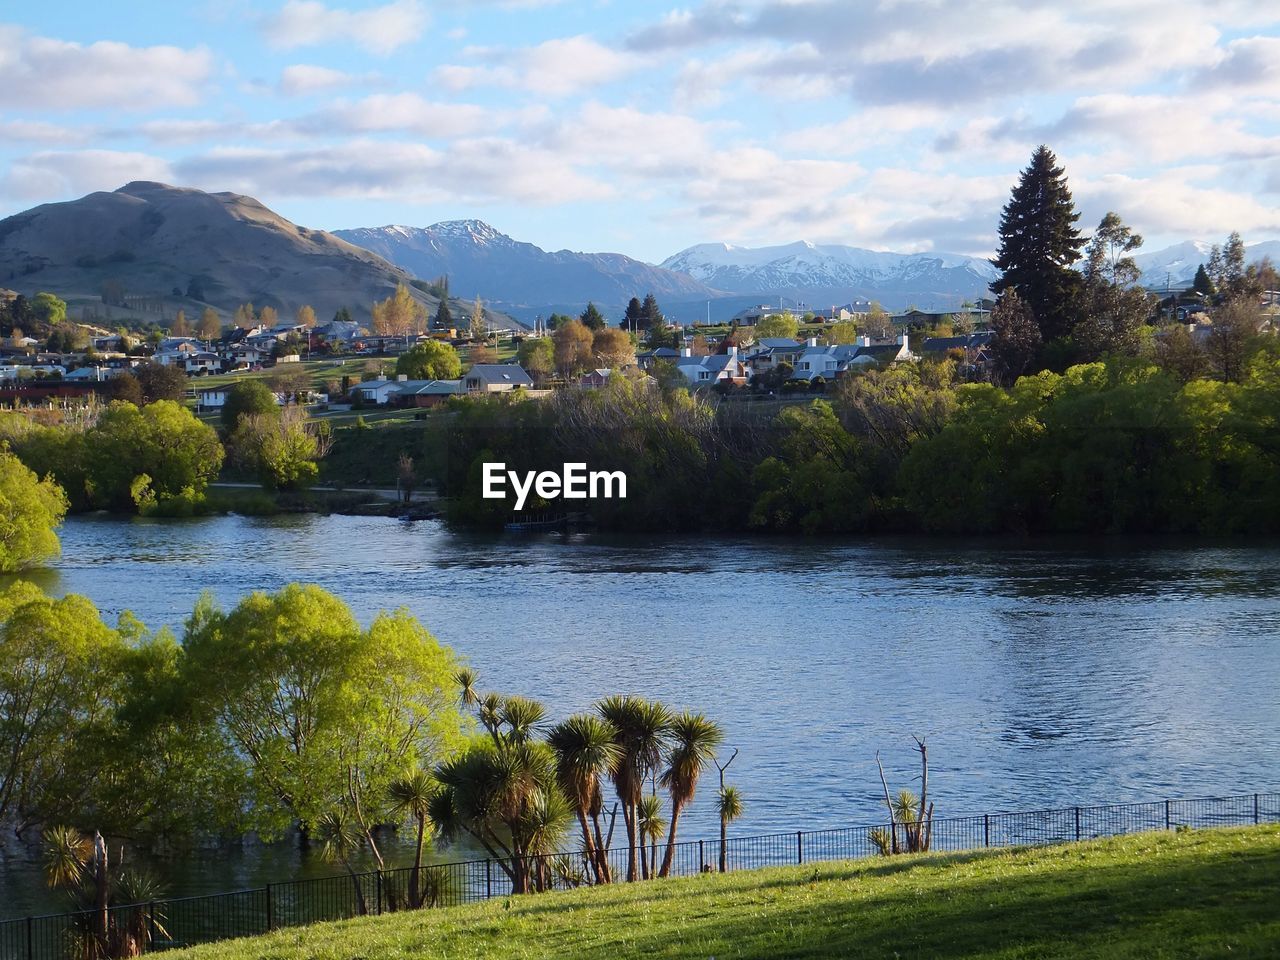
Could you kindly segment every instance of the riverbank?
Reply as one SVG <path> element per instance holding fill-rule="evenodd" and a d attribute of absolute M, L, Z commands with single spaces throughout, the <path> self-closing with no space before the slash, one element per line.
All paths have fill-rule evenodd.
<path fill-rule="evenodd" d="M 744 958 L 862 956 L 1101 958 L 1265 957 L 1280 952 L 1280 827 L 1143 834 L 1058 847 L 833 863 L 598 888 L 493 901 L 482 904 L 318 925 L 174 953 L 175 960 L 239 960 L 371 957 L 583 958 L 624 956 Z"/>

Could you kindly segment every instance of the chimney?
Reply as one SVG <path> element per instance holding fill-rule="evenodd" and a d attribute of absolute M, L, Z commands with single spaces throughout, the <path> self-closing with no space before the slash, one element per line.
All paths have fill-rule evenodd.
<path fill-rule="evenodd" d="M 867 335 L 864 335 L 859 338 L 858 342 L 860 346 L 867 347 L 871 346 L 871 337 Z"/>
<path fill-rule="evenodd" d="M 736 345 L 729 345 L 726 351 L 727 355 L 731 357 L 736 357 L 738 353 L 738 349 Z"/>
<path fill-rule="evenodd" d="M 409 376 L 401 374 L 396 376 L 396 382 L 406 382 Z"/>
<path fill-rule="evenodd" d="M 806 346 L 811 347 L 818 347 L 818 337 L 811 337 L 806 340 Z"/>
<path fill-rule="evenodd" d="M 685 347 L 680 349 L 680 357 L 692 357 L 692 352 L 691 348 Z"/>
<path fill-rule="evenodd" d="M 908 344 L 908 334 L 904 331 L 897 339 L 897 343 L 900 345 L 905 346 Z"/>

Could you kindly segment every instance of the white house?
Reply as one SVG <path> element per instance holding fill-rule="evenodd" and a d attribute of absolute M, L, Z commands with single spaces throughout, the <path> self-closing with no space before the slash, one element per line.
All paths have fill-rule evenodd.
<path fill-rule="evenodd" d="M 682 350 L 681 355 L 676 361 L 676 368 L 685 378 L 691 387 L 708 387 L 720 382 L 745 383 L 751 375 L 736 347 L 730 346 L 726 354 L 717 354 L 693 357 L 689 349 Z"/>

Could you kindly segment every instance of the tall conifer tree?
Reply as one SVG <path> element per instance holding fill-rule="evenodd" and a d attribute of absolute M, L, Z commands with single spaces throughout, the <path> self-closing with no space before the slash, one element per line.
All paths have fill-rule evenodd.
<path fill-rule="evenodd" d="M 991 290 L 998 295 L 1007 289 L 1014 289 L 1033 315 L 1045 342 L 1068 336 L 1074 323 L 1082 276 L 1070 266 L 1080 259 L 1084 239 L 1075 225 L 1079 218 L 1065 179 L 1065 172 L 1049 149 L 1042 144 L 1035 152 L 1003 210 L 999 228 L 1000 246 L 998 255 L 992 262 L 1002 273 L 991 285 Z"/>

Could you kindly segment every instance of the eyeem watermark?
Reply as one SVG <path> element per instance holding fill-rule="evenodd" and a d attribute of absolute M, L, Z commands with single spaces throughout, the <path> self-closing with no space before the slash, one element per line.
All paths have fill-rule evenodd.
<path fill-rule="evenodd" d="M 482 497 L 486 499 L 506 499 L 508 482 L 516 497 L 515 510 L 522 510 L 531 492 L 545 500 L 562 499 L 626 499 L 627 477 L 622 471 L 588 471 L 586 463 L 564 463 L 560 474 L 553 471 L 528 471 L 522 476 L 515 471 L 507 471 L 505 463 L 486 462 L 483 466 Z"/>

